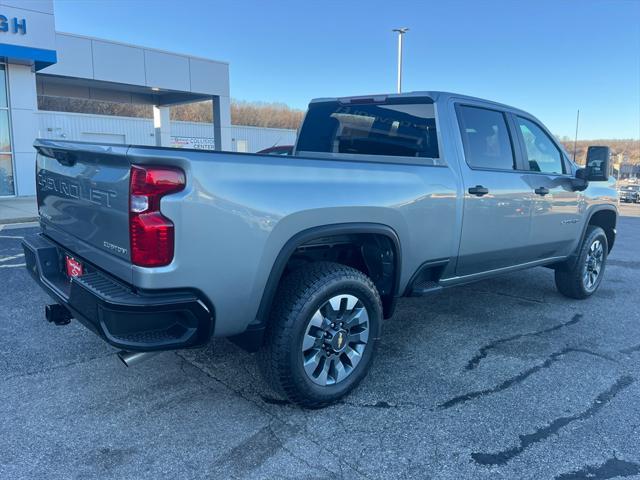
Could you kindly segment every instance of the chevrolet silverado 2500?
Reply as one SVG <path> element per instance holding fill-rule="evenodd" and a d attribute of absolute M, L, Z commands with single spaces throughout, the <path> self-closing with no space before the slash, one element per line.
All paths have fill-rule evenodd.
<path fill-rule="evenodd" d="M 609 153 L 607 147 L 590 147 L 586 169 L 577 167 L 541 122 L 526 112 L 494 102 L 444 92 L 421 92 L 404 94 L 312 100 L 292 156 L 280 156 L 46 140 L 37 140 L 37 195 L 42 232 L 24 240 L 27 269 L 56 302 L 46 308 L 47 319 L 61 324 L 75 318 L 122 352 L 121 358 L 128 363 L 157 351 L 203 346 L 213 337 L 227 337 L 249 350 L 259 351 L 258 363 L 274 390 L 302 406 L 319 407 L 339 399 L 359 383 L 371 366 L 384 318 L 392 317 L 398 297 L 419 295 L 524 268 L 544 266 L 554 269 L 557 289 L 569 298 L 584 299 L 598 290 L 616 233 L 617 193 L 608 175 Z"/>

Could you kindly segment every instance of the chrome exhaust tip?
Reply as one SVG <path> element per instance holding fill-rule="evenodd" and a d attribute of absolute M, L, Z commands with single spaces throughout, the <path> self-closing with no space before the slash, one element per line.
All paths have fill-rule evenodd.
<path fill-rule="evenodd" d="M 131 367 L 144 361 L 156 355 L 161 352 L 132 352 L 123 350 L 117 353 L 117 355 L 121 362 L 127 367 Z"/>

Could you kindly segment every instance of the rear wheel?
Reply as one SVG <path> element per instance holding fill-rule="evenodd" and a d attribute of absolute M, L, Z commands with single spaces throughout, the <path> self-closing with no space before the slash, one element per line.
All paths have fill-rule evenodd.
<path fill-rule="evenodd" d="M 605 268 L 608 250 L 607 236 L 601 227 L 590 225 L 587 230 L 585 237 L 575 260 L 570 263 L 558 267 L 555 272 L 555 280 L 558 290 L 564 295 L 571 298 L 582 299 L 589 297 L 595 292 L 601 283 Z"/>
<path fill-rule="evenodd" d="M 312 408 L 322 407 L 338 400 L 352 390 L 366 375 L 372 363 L 380 332 L 382 315 L 381 301 L 376 288 L 368 277 L 359 271 L 343 265 L 326 262 L 317 262 L 293 272 L 284 279 L 275 298 L 264 347 L 261 352 L 260 365 L 270 386 L 278 393 L 301 406 Z"/>

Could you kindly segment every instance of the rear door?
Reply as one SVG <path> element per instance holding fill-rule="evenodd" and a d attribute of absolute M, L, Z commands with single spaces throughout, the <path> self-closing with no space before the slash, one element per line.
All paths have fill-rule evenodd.
<path fill-rule="evenodd" d="M 36 145 L 38 152 L 36 166 L 37 200 L 42 225 L 45 233 L 77 254 L 93 259 L 99 257 L 110 256 L 128 262 L 130 258 L 129 233 L 129 179 L 130 165 L 126 155 L 128 147 L 115 145 L 86 144 L 74 142 L 60 142 L 48 140 L 37 140 Z"/>
<path fill-rule="evenodd" d="M 580 194 L 572 188 L 573 175 L 563 152 L 547 131 L 532 118 L 514 115 L 513 119 L 525 162 L 525 167 L 529 170 L 523 175 L 533 194 L 531 234 L 531 251 L 535 260 L 568 255 L 577 238 L 581 236 Z"/>
<path fill-rule="evenodd" d="M 509 126 L 509 117 L 505 111 L 478 103 L 455 105 L 464 156 L 461 166 L 464 188 L 463 222 L 459 255 L 456 271 L 458 277 L 497 269 L 530 261 L 529 242 L 532 197 L 530 187 L 522 176 L 520 153 Z"/>

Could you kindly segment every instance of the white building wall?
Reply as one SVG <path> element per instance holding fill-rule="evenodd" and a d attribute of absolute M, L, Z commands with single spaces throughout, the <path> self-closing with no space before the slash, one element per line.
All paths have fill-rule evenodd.
<path fill-rule="evenodd" d="M 8 90 L 14 169 L 13 176 L 16 195 L 29 195 L 35 193 L 35 180 L 34 176 L 35 152 L 33 148 L 33 141 L 37 131 L 37 102 L 35 76 L 30 66 L 11 64 L 7 65 L 9 86 Z"/>
<path fill-rule="evenodd" d="M 8 107 L 11 120 L 10 131 L 2 134 L 11 136 L 12 174 L 16 195 L 33 195 L 35 191 L 33 141 L 37 136 L 106 142 L 138 143 L 152 145 L 156 143 L 152 124 L 148 120 L 120 119 L 91 116 L 76 117 L 44 116 L 37 110 L 37 86 L 55 91 L 48 94 L 73 97 L 81 92 L 80 98 L 89 98 L 138 103 L 136 99 L 162 107 L 174 104 L 211 98 L 214 106 L 216 148 L 227 150 L 233 149 L 230 109 L 229 63 L 112 41 L 67 33 L 56 32 L 53 0 L 0 0 L 0 13 L 6 18 L 7 30 L 0 32 L 0 62 L 7 63 Z M 173 143 L 169 127 L 160 122 L 161 144 Z M 182 139 L 180 145 L 213 146 L 207 133 L 206 141 L 193 142 Z M 251 145 L 253 151 L 262 145 L 253 140 L 241 140 L 244 145 Z M 114 95 L 123 97 L 114 100 Z"/>
<path fill-rule="evenodd" d="M 247 152 L 254 153 L 260 150 L 278 145 L 291 145 L 295 144 L 297 134 L 297 130 L 244 126 L 236 126 L 232 125 L 231 132 L 233 151 L 242 151 L 240 143 L 243 140 L 247 142 Z"/>
<path fill-rule="evenodd" d="M 83 141 L 94 141 L 146 145 L 155 145 L 153 120 L 127 117 L 44 111 L 37 111 L 38 136 L 42 138 Z M 242 146 L 246 145 L 248 152 L 252 153 L 277 145 L 291 145 L 295 143 L 296 130 L 241 126 L 230 126 L 232 151 L 242 150 Z M 171 126 L 171 134 L 174 144 L 191 140 L 192 143 L 213 145 L 214 125 L 210 123 L 172 121 Z M 207 142 L 197 142 L 202 138 Z"/>
<path fill-rule="evenodd" d="M 55 36 L 53 0 L 0 0 L 0 7 L 3 15 L 9 19 L 9 24 L 15 18 L 26 21 L 27 29 L 27 33 L 12 33 L 12 28 L 10 27 L 9 32 L 3 33 L 1 43 L 9 43 L 13 45 L 22 46 L 32 48 L 55 50 Z"/>
<path fill-rule="evenodd" d="M 58 56 L 57 63 L 41 70 L 41 74 L 80 78 L 118 83 L 225 97 L 229 97 L 229 63 L 200 58 L 112 41 L 68 33 L 56 32 L 51 28 L 49 33 L 52 37 L 48 43 L 49 49 L 56 45 Z M 53 15 L 51 21 L 53 26 Z"/>

